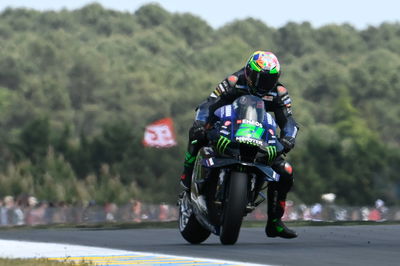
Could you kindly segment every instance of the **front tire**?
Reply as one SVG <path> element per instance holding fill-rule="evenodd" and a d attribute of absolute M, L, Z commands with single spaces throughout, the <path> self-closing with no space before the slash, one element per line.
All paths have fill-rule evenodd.
<path fill-rule="evenodd" d="M 220 236 L 220 240 L 222 244 L 226 245 L 230 245 L 235 244 L 238 238 L 245 210 L 247 203 L 247 192 L 248 178 L 246 173 L 232 172 L 230 178 L 227 190 L 227 192 L 223 208 L 223 219 L 221 231 Z"/>
<path fill-rule="evenodd" d="M 201 225 L 197 220 L 194 214 L 188 201 L 189 201 L 188 197 L 189 197 L 187 193 L 185 193 L 180 201 L 179 208 L 179 230 L 183 238 L 187 241 L 192 244 L 199 244 L 206 240 L 210 236 L 211 232 L 203 227 Z"/>

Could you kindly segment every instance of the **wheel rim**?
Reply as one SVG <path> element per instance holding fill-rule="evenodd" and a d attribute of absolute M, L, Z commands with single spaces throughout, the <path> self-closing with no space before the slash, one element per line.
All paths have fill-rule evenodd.
<path fill-rule="evenodd" d="M 188 202 L 187 196 L 186 192 L 185 194 L 181 200 L 179 210 L 179 227 L 180 231 L 183 231 L 186 227 L 192 214 L 192 212 Z"/>

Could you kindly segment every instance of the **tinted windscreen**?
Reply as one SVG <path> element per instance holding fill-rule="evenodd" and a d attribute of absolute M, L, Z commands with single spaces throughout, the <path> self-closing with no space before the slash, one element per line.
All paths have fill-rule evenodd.
<path fill-rule="evenodd" d="M 234 101 L 233 106 L 238 119 L 246 119 L 260 122 L 261 124 L 264 120 L 264 113 L 265 115 L 264 107 L 264 103 L 262 99 L 258 97 L 251 95 L 246 95 L 240 97 Z"/>

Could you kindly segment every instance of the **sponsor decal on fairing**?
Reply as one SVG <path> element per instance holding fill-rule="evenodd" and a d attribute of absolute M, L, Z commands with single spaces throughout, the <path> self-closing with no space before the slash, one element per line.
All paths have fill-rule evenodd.
<path fill-rule="evenodd" d="M 262 124 L 256 121 L 245 119 L 244 118 L 242 123 L 247 124 L 256 125 L 258 127 L 262 127 Z"/>
<path fill-rule="evenodd" d="M 245 137 L 236 137 L 235 139 L 237 142 L 249 144 L 256 145 L 262 145 L 263 143 L 262 141 L 251 138 Z"/>

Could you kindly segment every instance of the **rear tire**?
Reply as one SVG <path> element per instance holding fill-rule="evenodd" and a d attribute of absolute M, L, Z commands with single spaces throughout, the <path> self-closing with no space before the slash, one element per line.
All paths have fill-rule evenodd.
<path fill-rule="evenodd" d="M 206 240 L 210 236 L 211 232 L 203 227 L 201 225 L 197 220 L 193 212 L 189 203 L 188 195 L 186 193 L 181 200 L 179 208 L 179 230 L 183 238 L 187 241 L 192 244 L 199 244 Z"/>
<path fill-rule="evenodd" d="M 247 192 L 248 178 L 246 173 L 236 172 L 232 172 L 230 178 L 227 190 L 227 192 L 223 208 L 223 219 L 221 231 L 220 236 L 220 240 L 222 244 L 226 245 L 230 245 L 235 244 L 238 238 L 244 214 L 248 199 L 247 198 Z"/>

